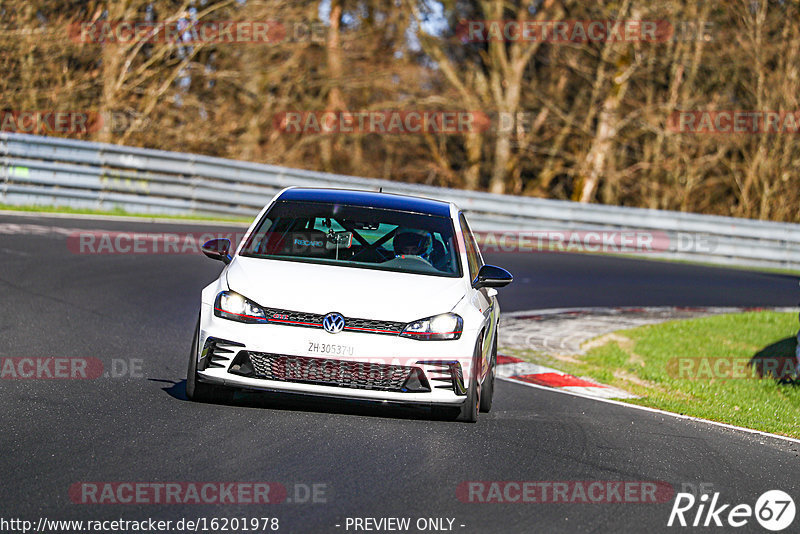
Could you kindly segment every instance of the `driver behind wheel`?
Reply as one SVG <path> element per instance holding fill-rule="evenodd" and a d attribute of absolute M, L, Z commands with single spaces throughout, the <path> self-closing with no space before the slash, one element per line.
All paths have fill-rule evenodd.
<path fill-rule="evenodd" d="M 431 234 L 425 231 L 416 229 L 399 229 L 396 233 L 393 239 L 393 247 L 396 257 L 413 256 L 420 257 L 431 264 L 431 255 L 433 251 L 433 246 Z"/>

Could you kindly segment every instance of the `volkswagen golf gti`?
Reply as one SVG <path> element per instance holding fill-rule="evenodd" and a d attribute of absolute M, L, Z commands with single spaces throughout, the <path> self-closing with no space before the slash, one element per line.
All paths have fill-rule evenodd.
<path fill-rule="evenodd" d="M 491 409 L 495 378 L 499 309 L 496 289 L 512 282 L 512 274 L 501 268 L 485 264 L 464 214 L 454 203 L 379 192 L 315 188 L 287 188 L 276 195 L 254 221 L 235 250 L 228 239 L 214 239 L 203 244 L 203 253 L 226 264 L 219 277 L 202 291 L 201 306 L 189 360 L 186 393 L 191 400 L 217 401 L 229 398 L 236 389 L 429 406 L 467 422 L 475 422 L 479 411 L 487 412 Z"/>

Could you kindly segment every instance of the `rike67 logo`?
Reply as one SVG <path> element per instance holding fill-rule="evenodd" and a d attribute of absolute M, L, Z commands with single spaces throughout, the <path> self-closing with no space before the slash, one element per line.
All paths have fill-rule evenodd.
<path fill-rule="evenodd" d="M 782 531 L 791 525 L 795 517 L 796 507 L 792 497 L 780 490 L 770 490 L 761 495 L 756 501 L 754 507 L 744 503 L 736 505 L 719 503 L 720 492 L 716 492 L 711 496 L 703 493 L 698 499 L 691 493 L 677 493 L 668 521 L 667 526 L 679 526 L 706 527 L 713 526 L 738 528 L 746 525 L 755 517 L 756 521 L 764 528 L 770 531 Z"/>

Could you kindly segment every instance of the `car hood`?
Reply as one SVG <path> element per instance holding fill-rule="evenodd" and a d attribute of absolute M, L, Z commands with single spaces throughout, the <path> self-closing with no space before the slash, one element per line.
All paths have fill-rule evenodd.
<path fill-rule="evenodd" d="M 401 273 L 367 269 L 245 257 L 237 256 L 228 267 L 227 274 L 228 287 L 263 306 L 302 312 L 322 314 L 335 311 L 347 317 L 406 322 L 452 310 L 465 294 L 463 279 Z"/>

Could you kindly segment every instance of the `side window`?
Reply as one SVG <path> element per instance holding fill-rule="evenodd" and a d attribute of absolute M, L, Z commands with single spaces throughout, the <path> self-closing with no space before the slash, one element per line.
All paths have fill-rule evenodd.
<path fill-rule="evenodd" d="M 459 219 L 462 232 L 464 236 L 468 265 L 470 276 L 470 280 L 474 280 L 477 275 L 482 263 L 478 252 L 478 248 L 476 243 L 463 214 L 460 214 Z"/>

